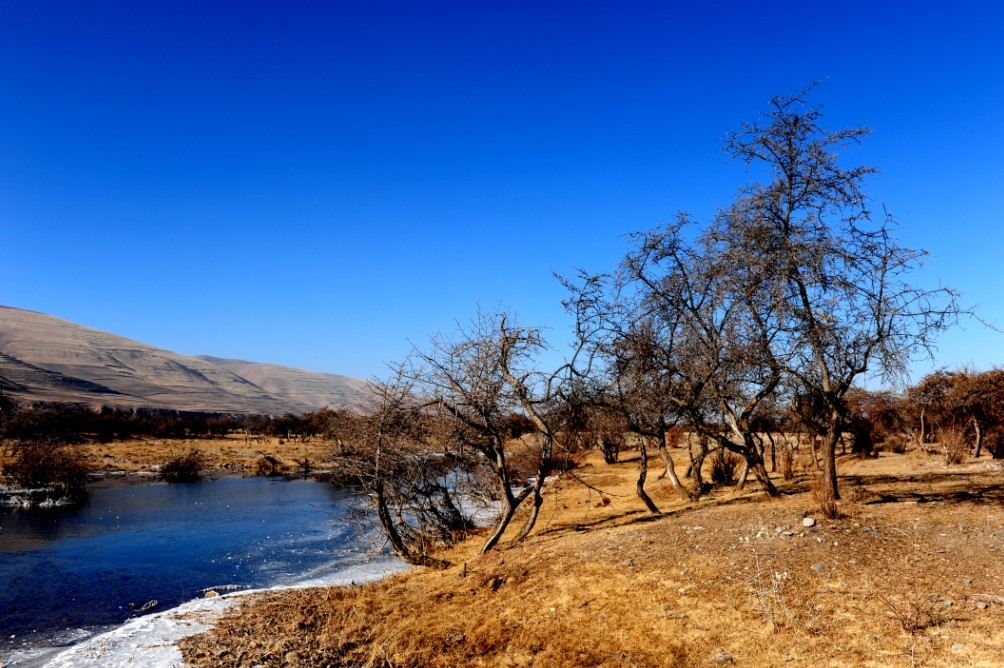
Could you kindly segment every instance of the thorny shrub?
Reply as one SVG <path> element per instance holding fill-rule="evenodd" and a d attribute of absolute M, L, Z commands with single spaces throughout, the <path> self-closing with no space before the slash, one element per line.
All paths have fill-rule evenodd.
<path fill-rule="evenodd" d="M 968 454 L 968 444 L 967 444 L 964 431 L 954 426 L 940 430 L 940 443 L 942 448 L 944 459 L 946 465 L 955 465 L 964 462 Z"/>
<path fill-rule="evenodd" d="M 779 447 L 778 458 L 778 466 L 783 480 L 790 481 L 794 476 L 797 451 L 796 447 L 789 443 L 784 443 Z"/>
<path fill-rule="evenodd" d="M 753 604 L 756 610 L 770 626 L 772 632 L 801 629 L 813 634 L 822 633 L 824 624 L 820 619 L 820 609 L 816 601 L 825 589 L 821 587 L 813 592 L 793 581 L 793 577 L 786 571 L 769 570 L 765 571 L 758 554 L 754 552 L 751 572 L 747 577 Z"/>
<path fill-rule="evenodd" d="M 877 598 L 881 601 L 899 623 L 902 629 L 908 633 L 913 634 L 934 626 L 939 626 L 948 620 L 946 608 L 937 597 L 925 596 L 914 593 L 894 602 L 892 597 L 882 594 L 876 594 Z"/>
<path fill-rule="evenodd" d="M 162 465 L 160 475 L 161 479 L 169 483 L 192 482 L 200 482 L 204 477 L 202 471 L 205 459 L 202 453 L 195 449 L 191 449 L 187 452 L 173 455 Z"/>
<path fill-rule="evenodd" d="M 81 454 L 72 446 L 46 439 L 17 442 L 12 448 L 12 459 L 3 467 L 3 477 L 14 486 L 31 489 L 51 489 L 65 497 L 77 499 L 86 496 L 86 484 L 88 468 Z"/>
<path fill-rule="evenodd" d="M 733 485 L 736 481 L 737 472 L 742 466 L 742 458 L 738 455 L 723 448 L 711 457 L 711 479 L 714 484 L 720 486 L 728 486 Z"/>

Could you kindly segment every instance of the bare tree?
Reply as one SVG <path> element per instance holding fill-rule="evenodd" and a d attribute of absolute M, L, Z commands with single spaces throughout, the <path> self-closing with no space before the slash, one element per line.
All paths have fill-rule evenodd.
<path fill-rule="evenodd" d="M 846 398 L 855 381 L 867 373 L 898 380 L 914 354 L 930 354 L 935 335 L 959 319 L 958 294 L 947 288 L 924 289 L 909 280 L 926 253 L 899 245 L 888 213 L 874 221 L 862 183 L 874 170 L 867 167 L 842 168 L 837 153 L 861 140 L 869 131 L 861 128 L 831 132 L 821 128 L 821 112 L 806 101 L 809 89 L 795 96 L 773 98 L 770 112 L 727 136 L 726 151 L 766 177 L 747 186 L 707 226 L 699 227 L 684 213 L 673 224 L 633 236 L 634 244 L 614 275 L 582 275 L 571 300 L 580 336 L 593 337 L 593 351 L 608 361 L 606 370 L 633 428 L 644 434 L 682 420 L 699 434 L 742 456 L 769 496 L 777 493 L 764 464 L 761 425 L 778 403 L 797 400 L 812 411 L 797 411 L 821 440 L 822 498 L 831 509 L 838 498 L 835 449 L 853 421 Z M 643 499 L 644 468 L 639 479 L 639 494 Z"/>
<path fill-rule="evenodd" d="M 444 562 L 431 555 L 435 548 L 454 542 L 464 536 L 475 525 L 461 509 L 456 497 L 464 493 L 465 474 L 471 463 L 445 439 L 436 438 L 434 417 L 425 409 L 423 399 L 416 394 L 410 365 L 407 361 L 395 367 L 389 380 L 371 383 L 372 409 L 368 414 L 343 421 L 338 432 L 338 451 L 335 456 L 342 479 L 354 478 L 362 484 L 369 494 L 392 549 L 409 563 L 431 566 L 444 566 Z"/>
<path fill-rule="evenodd" d="M 740 192 L 735 205 L 745 213 L 730 220 L 724 231 L 743 245 L 736 249 L 751 261 L 764 257 L 763 275 L 754 277 L 783 308 L 783 335 L 773 341 L 776 359 L 783 361 L 784 371 L 826 408 L 822 434 L 822 495 L 831 501 L 838 500 L 835 451 L 846 425 L 847 395 L 856 379 L 870 372 L 888 379 L 900 378 L 915 353 L 929 354 L 936 334 L 957 321 L 960 311 L 956 292 L 946 288 L 925 289 L 910 282 L 910 276 L 927 253 L 900 245 L 895 239 L 893 221 L 886 212 L 876 222 L 862 183 L 876 170 L 862 166 L 843 168 L 838 162 L 839 152 L 861 141 L 868 132 L 864 127 L 829 132 L 821 126 L 822 112 L 807 102 L 808 89 L 795 96 L 773 98 L 769 112 L 728 135 L 726 152 L 765 173 L 767 182 L 750 184 Z"/>
<path fill-rule="evenodd" d="M 664 475 L 681 495 L 697 499 L 703 487 L 698 469 L 695 488 L 688 490 L 677 476 L 666 448 L 668 432 L 681 420 L 698 435 L 699 451 L 694 463 L 698 468 L 707 452 L 708 440 L 743 457 L 745 471 L 752 471 L 770 496 L 778 494 L 764 465 L 762 445 L 757 436 L 758 419 L 782 378 L 782 365 L 774 358 L 771 343 L 781 320 L 772 312 L 777 304 L 760 296 L 760 283 L 736 280 L 742 269 L 721 261 L 723 223 L 697 234 L 694 242 L 687 239 L 696 224 L 684 214 L 671 225 L 632 236 L 634 243 L 614 275 L 585 275 L 575 288 L 575 298 L 567 302 L 575 307 L 580 334 L 593 339 L 593 353 L 607 360 L 608 381 L 632 430 L 642 435 L 638 495 L 654 513 L 657 509 L 644 491 L 648 439 L 656 440 L 666 465 Z M 737 215 L 731 211 L 721 213 L 722 217 Z"/>
<path fill-rule="evenodd" d="M 449 337 L 439 334 L 432 337 L 429 347 L 414 353 L 415 365 L 410 375 L 416 393 L 427 398 L 427 410 L 433 413 L 440 426 L 438 438 L 451 443 L 458 452 L 476 452 L 493 479 L 499 511 L 494 529 L 482 548 L 483 552 L 491 550 L 502 537 L 518 509 L 526 499 L 533 498 L 531 511 L 514 541 L 521 541 L 533 529 L 542 500 L 543 484 L 551 469 L 553 452 L 560 429 L 560 412 L 552 410 L 560 401 L 571 375 L 572 363 L 562 365 L 556 372 L 542 373 L 536 366 L 539 356 L 547 347 L 540 328 L 521 325 L 508 312 L 485 313 L 479 309 L 476 317 Z M 514 480 L 507 462 L 507 444 L 512 438 L 513 414 L 525 415 L 543 438 L 536 473 L 531 484 L 524 486 Z"/>

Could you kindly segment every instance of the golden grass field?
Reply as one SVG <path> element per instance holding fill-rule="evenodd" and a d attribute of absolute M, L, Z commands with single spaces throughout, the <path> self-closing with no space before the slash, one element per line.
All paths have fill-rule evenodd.
<path fill-rule="evenodd" d="M 682 501 L 656 475 L 662 463 L 654 459 L 649 488 L 664 514 L 649 515 L 633 492 L 637 458 L 606 466 L 597 452 L 581 454 L 578 468 L 550 485 L 538 527 L 525 543 L 479 556 L 480 535 L 441 554 L 452 565 L 445 570 L 415 569 L 372 585 L 254 594 L 210 632 L 183 641 L 184 660 L 191 666 L 980 666 L 1004 666 L 1004 468 L 989 459 L 948 467 L 937 457 L 921 453 L 885 454 L 870 460 L 842 459 L 842 519 L 828 521 L 814 514 L 809 472 L 779 484 L 785 495 L 767 500 L 751 481 L 744 492 L 718 488 L 698 503 Z M 802 514 L 818 519 L 812 528 L 802 526 Z M 677 450 L 674 457 L 682 468 L 687 453 Z"/>

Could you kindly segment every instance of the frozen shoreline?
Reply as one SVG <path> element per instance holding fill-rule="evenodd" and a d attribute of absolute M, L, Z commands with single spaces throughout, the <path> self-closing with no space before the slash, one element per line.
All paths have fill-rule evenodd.
<path fill-rule="evenodd" d="M 314 587 L 348 585 L 375 581 L 409 569 L 408 565 L 395 558 L 386 557 L 371 562 L 349 567 L 327 577 L 299 582 L 293 585 L 242 591 L 213 598 L 196 599 L 170 609 L 137 618 L 111 630 L 96 635 L 67 648 L 41 648 L 14 652 L 3 665 L 7 668 L 114 668 L 139 665 L 149 668 L 176 668 L 183 665 L 182 655 L 177 646 L 178 640 L 210 630 L 226 611 L 240 603 L 243 596 L 253 593 L 270 592 Z"/>

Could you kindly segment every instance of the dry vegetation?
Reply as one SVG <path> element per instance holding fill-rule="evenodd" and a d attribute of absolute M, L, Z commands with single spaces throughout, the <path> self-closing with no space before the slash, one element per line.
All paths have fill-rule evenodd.
<path fill-rule="evenodd" d="M 279 460 L 278 473 L 295 473 L 302 470 L 302 462 L 309 461 L 313 470 L 331 468 L 335 444 L 320 438 L 293 440 L 261 437 L 248 439 L 241 435 L 233 435 L 226 438 L 170 440 L 166 439 L 142 439 L 75 446 L 93 471 L 106 472 L 123 471 L 129 473 L 158 471 L 173 453 L 194 451 L 201 456 L 204 470 L 220 473 L 240 473 L 255 475 L 267 463 L 266 456 Z"/>
<path fill-rule="evenodd" d="M 584 453 L 580 465 L 550 486 L 536 533 L 519 546 L 479 555 L 480 539 L 469 540 L 442 554 L 452 565 L 444 570 L 420 568 L 372 585 L 256 595 L 209 633 L 184 641 L 185 660 L 192 666 L 700 666 L 704 665 L 999 666 L 1004 652 L 1004 572 L 1000 567 L 1004 538 L 1004 469 L 986 459 L 948 467 L 937 455 L 914 452 L 841 462 L 844 499 L 839 520 L 818 519 L 810 489 L 812 476 L 802 470 L 781 485 L 782 497 L 768 500 L 760 491 L 717 488 L 697 503 L 684 502 L 663 479 L 650 485 L 653 498 L 666 513 L 656 516 L 647 513 L 634 493 L 636 453 L 626 451 L 619 464 L 606 465 L 598 451 Z M 806 514 L 819 520 L 814 527 L 802 526 Z M 676 449 L 677 464 L 683 467 L 686 453 Z"/>

